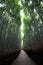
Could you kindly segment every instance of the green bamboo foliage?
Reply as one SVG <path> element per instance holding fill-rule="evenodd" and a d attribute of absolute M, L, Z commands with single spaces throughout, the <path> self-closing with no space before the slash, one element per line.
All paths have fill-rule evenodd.
<path fill-rule="evenodd" d="M 20 20 L 20 13 L 19 15 L 20 10 L 20 6 L 18 4 L 18 0 L 14 0 L 10 1 L 12 0 L 6 0 L 8 1 L 4 0 L 5 1 L 1 0 L 0 3 L 0 48 L 16 48 L 14 49 L 19 48 L 20 48 L 20 44 L 19 35 L 19 28 L 21 23 Z"/>
<path fill-rule="evenodd" d="M 21 46 L 21 41 L 23 40 L 23 47 L 25 48 L 29 48 L 30 49 L 31 48 L 35 48 L 39 46 L 43 46 L 43 1 L 41 0 L 0 0 L 0 48 L 20 48 Z M 21 32 L 25 33 L 24 34 L 24 35 L 23 39 L 21 39 L 22 35 L 21 37 Z M 23 25 L 24 24 L 22 28 L 23 28 L 23 32 L 21 29 L 20 31 L 21 24 L 22 26 L 22 21 L 23 21 Z M 20 16 L 20 11 L 23 11 L 22 16 Z M 21 20 L 22 18 L 23 20 Z"/>

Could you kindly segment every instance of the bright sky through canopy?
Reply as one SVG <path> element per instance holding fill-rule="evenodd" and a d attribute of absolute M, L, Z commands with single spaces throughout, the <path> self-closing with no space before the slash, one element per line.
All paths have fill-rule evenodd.
<path fill-rule="evenodd" d="M 23 43 L 24 31 L 23 33 L 24 29 L 24 21 L 23 23 L 24 14 L 23 10 L 24 9 L 20 10 L 21 21 L 21 25 L 20 29 L 21 33 L 21 48 L 23 48 Z"/>
<path fill-rule="evenodd" d="M 5 5 L 4 4 L 0 4 L 0 7 L 4 7 Z"/>

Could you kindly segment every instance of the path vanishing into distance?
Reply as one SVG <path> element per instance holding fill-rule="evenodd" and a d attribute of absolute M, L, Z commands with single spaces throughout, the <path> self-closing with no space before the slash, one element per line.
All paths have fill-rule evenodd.
<path fill-rule="evenodd" d="M 21 50 L 21 51 L 17 58 L 16 57 L 16 61 L 15 59 L 11 65 L 37 65 L 27 54 L 24 50 Z"/>

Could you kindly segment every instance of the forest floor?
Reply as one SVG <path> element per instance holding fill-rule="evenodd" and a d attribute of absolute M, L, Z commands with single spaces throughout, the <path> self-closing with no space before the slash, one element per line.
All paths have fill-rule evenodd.
<path fill-rule="evenodd" d="M 38 65 L 43 65 L 43 49 L 37 50 L 25 50 L 27 49 L 24 50 L 33 61 Z"/>
<path fill-rule="evenodd" d="M 0 65 L 43 65 L 43 50 L 38 51 L 28 50 L 24 49 L 26 50 L 19 50 L 15 49 L 17 50 L 11 49 L 3 49 L 1 50 L 0 51 Z"/>

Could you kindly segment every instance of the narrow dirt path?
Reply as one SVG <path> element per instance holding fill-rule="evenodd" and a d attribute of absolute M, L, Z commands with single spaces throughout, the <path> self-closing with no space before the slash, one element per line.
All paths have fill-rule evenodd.
<path fill-rule="evenodd" d="M 14 62 L 10 65 L 38 65 L 26 54 L 27 53 L 23 50 L 22 49 L 19 55 L 16 59 L 17 60 L 13 61 Z"/>

